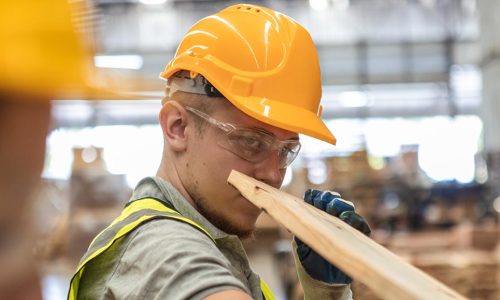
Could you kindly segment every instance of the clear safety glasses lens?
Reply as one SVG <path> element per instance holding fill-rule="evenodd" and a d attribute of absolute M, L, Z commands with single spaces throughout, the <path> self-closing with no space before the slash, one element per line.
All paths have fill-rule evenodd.
<path fill-rule="evenodd" d="M 277 151 L 279 158 L 278 168 L 285 168 L 289 166 L 297 156 L 301 146 L 299 140 L 293 140 L 281 141 L 272 135 L 264 131 L 253 129 L 238 127 L 232 124 L 219 121 L 203 112 L 189 106 L 185 106 L 186 109 L 195 115 L 206 121 L 210 124 L 222 130 L 224 133 L 225 138 L 218 142 L 219 145 L 240 157 L 251 162 L 260 162 L 271 156 L 273 151 Z"/>
<path fill-rule="evenodd" d="M 297 156 L 301 146 L 299 141 L 279 141 L 274 137 L 265 132 L 257 130 L 236 127 L 234 130 L 226 133 L 227 139 L 219 141 L 219 145 L 239 156 L 242 158 L 251 162 L 260 162 L 273 155 L 272 151 L 277 151 L 279 159 L 278 168 L 285 168 L 289 166 Z"/>

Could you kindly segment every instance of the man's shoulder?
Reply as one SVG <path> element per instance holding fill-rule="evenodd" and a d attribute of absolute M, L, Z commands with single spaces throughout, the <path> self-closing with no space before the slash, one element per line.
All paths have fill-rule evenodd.
<path fill-rule="evenodd" d="M 183 249 L 178 246 L 182 245 L 194 247 L 193 246 L 216 249 L 218 249 L 214 241 L 209 235 L 190 223 L 181 220 L 169 218 L 160 218 L 149 221 L 137 228 L 127 238 L 127 244 L 133 244 L 126 247 L 128 248 L 137 244 L 142 244 L 146 243 L 157 247 L 160 245 L 167 248 Z"/>
<path fill-rule="evenodd" d="M 95 269 L 89 269 L 92 278 L 84 278 L 85 293 L 104 295 L 112 294 L 115 299 L 133 298 L 142 299 L 160 295 L 159 298 L 172 299 L 179 297 L 172 287 L 182 287 L 184 293 L 188 295 L 194 295 L 220 289 L 220 283 L 224 282 L 226 286 L 236 287 L 245 291 L 245 285 L 236 278 L 232 272 L 233 268 L 230 262 L 217 247 L 212 239 L 188 223 L 172 219 L 165 219 L 161 218 L 146 222 L 115 243 L 110 253 L 99 258 L 92 263 Z"/>

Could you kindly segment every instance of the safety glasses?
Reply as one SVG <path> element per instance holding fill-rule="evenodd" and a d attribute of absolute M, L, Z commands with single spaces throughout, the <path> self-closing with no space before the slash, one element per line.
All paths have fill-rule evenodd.
<path fill-rule="evenodd" d="M 227 150 L 248 161 L 257 163 L 269 158 L 273 151 L 277 151 L 279 159 L 278 167 L 281 169 L 288 167 L 298 155 L 302 144 L 297 140 L 291 140 L 281 141 L 274 136 L 263 130 L 238 127 L 232 124 L 219 121 L 205 113 L 189 106 L 185 106 L 186 110 L 206 121 L 210 124 L 222 130 L 225 134 L 226 138 L 218 142 L 219 145 Z"/>

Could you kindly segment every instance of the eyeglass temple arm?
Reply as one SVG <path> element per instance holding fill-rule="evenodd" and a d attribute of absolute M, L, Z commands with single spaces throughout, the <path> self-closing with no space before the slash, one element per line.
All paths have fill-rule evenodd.
<path fill-rule="evenodd" d="M 205 113 L 189 106 L 184 107 L 189 111 L 200 117 L 205 120 L 211 124 L 216 126 L 222 130 L 226 132 L 229 132 L 235 129 L 233 125 L 219 121 L 217 120 Z"/>

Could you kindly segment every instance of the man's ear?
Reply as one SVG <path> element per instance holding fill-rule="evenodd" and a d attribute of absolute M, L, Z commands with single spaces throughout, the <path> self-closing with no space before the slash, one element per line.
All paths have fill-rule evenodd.
<path fill-rule="evenodd" d="M 187 129 L 188 120 L 187 119 L 187 112 L 182 105 L 175 101 L 167 101 L 163 106 L 161 110 L 159 115 L 160 123 L 163 133 L 165 140 L 170 146 L 174 151 L 184 151 L 187 147 L 187 140 L 188 136 Z"/>

